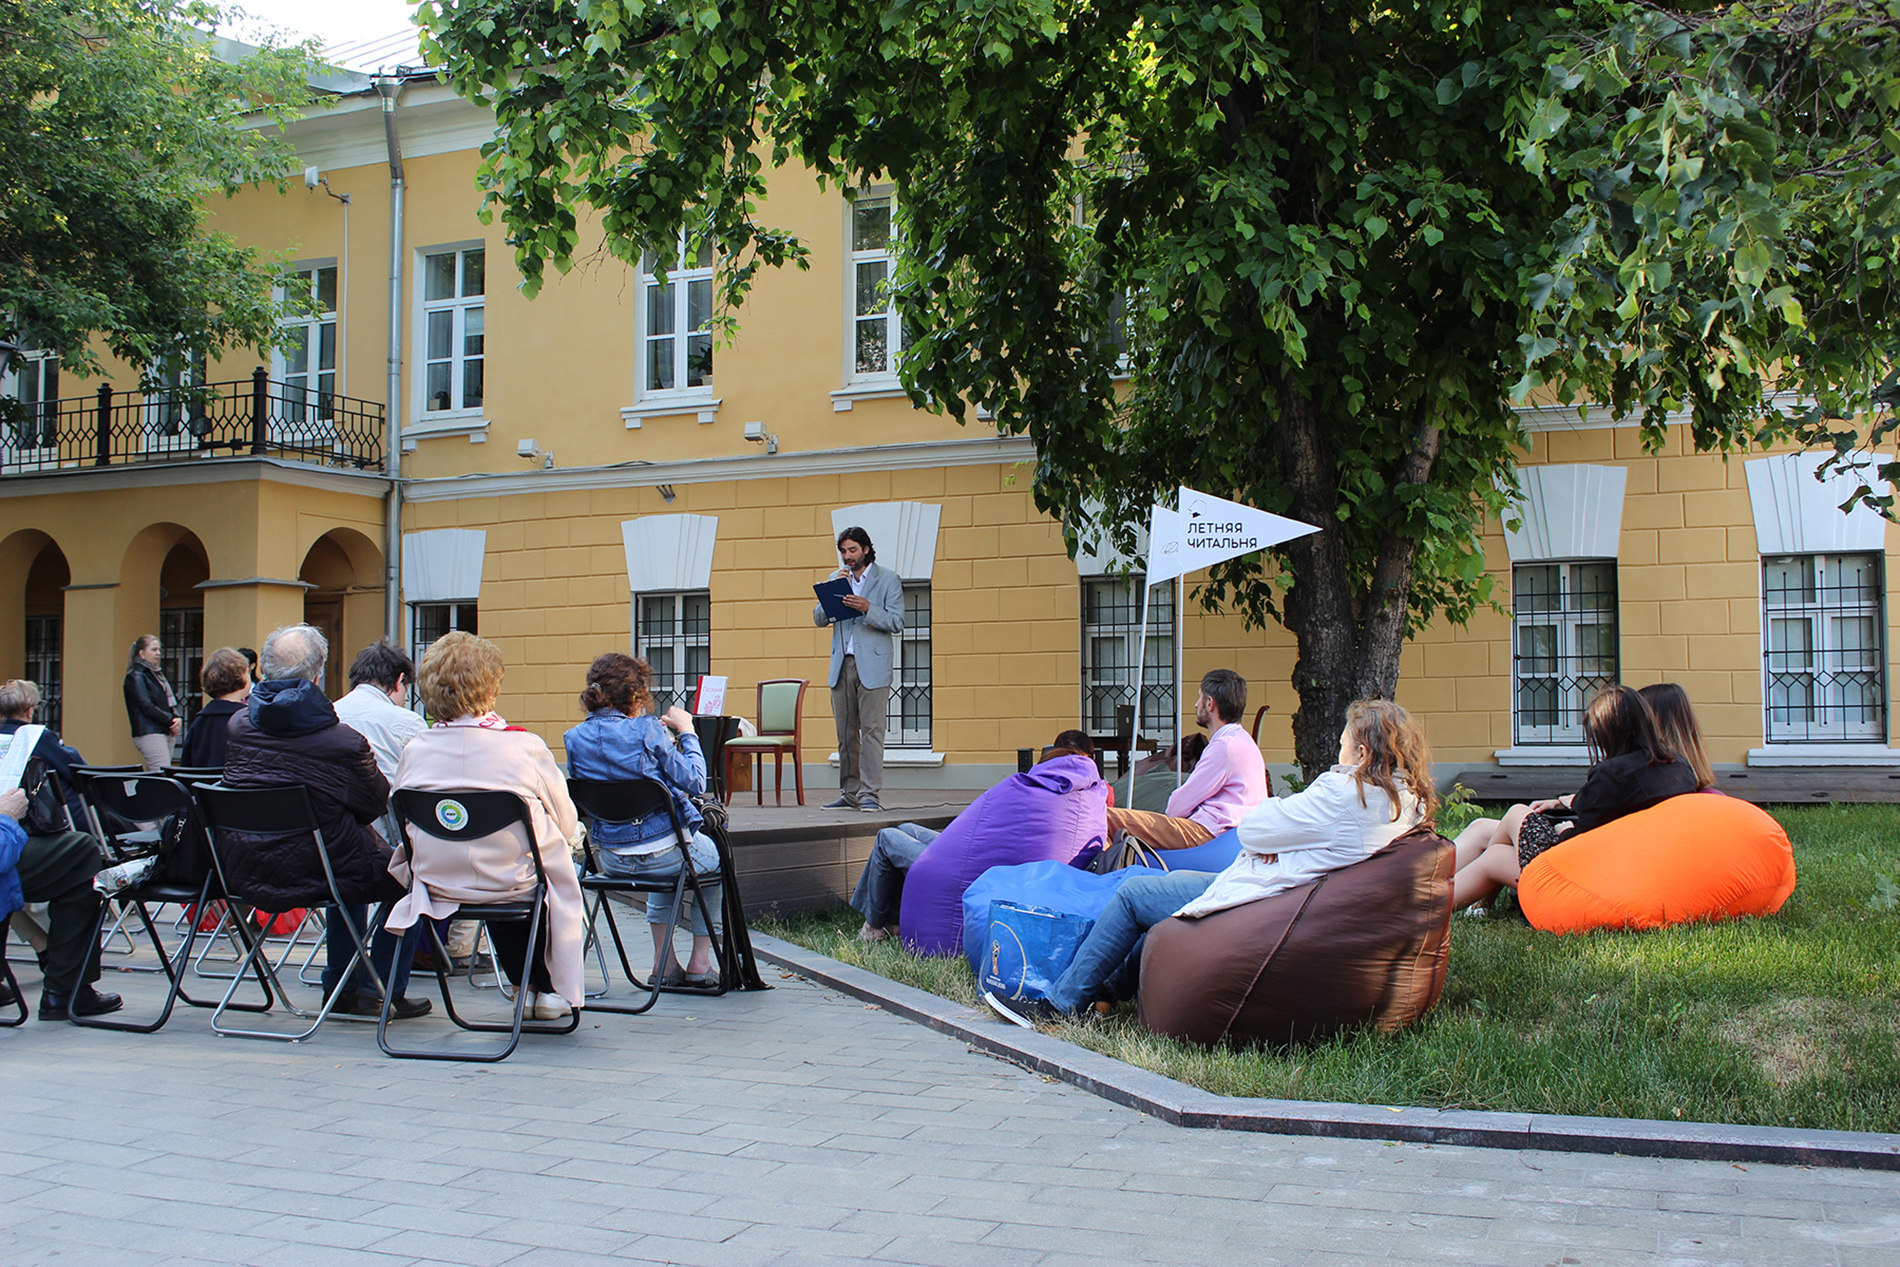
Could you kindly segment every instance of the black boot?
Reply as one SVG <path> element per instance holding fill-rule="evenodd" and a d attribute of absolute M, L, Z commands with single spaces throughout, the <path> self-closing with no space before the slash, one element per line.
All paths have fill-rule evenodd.
<path fill-rule="evenodd" d="M 68 1008 L 72 1016 L 98 1016 L 118 1010 L 123 1006 L 123 999 L 117 994 L 100 992 L 91 985 L 83 985 L 72 996 L 47 990 L 41 994 L 37 1018 L 42 1021 L 55 1021 L 69 1019 Z"/>

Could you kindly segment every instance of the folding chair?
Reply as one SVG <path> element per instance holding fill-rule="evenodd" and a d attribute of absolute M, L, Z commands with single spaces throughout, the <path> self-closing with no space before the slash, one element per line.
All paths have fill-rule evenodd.
<path fill-rule="evenodd" d="M 212 1017 L 212 1029 L 222 1035 L 296 1042 L 309 1037 L 328 1018 L 340 995 L 349 989 L 357 964 L 366 965 L 379 990 L 388 996 L 369 954 L 368 942 L 382 926 L 387 904 L 378 907 L 365 930 L 358 930 L 353 921 L 343 921 L 355 946 L 348 963 L 342 965 L 335 984 L 314 1016 L 293 1003 L 266 951 L 267 939 L 250 935 L 249 920 L 260 909 L 272 917 L 282 913 L 259 906 L 244 893 L 231 891 L 225 882 L 220 837 L 227 830 L 271 836 L 309 834 L 317 851 L 333 904 L 343 905 L 329 849 L 303 784 L 287 784 L 256 788 L 234 788 L 215 783 L 195 786 L 191 790 L 210 835 L 213 863 L 233 909 L 241 903 L 249 909 L 233 916 L 243 933 L 246 949 L 231 982 Z M 290 1014 L 312 1022 L 296 1033 L 226 1027 L 221 1022 L 240 981 L 252 969 L 259 971 Z"/>
<path fill-rule="evenodd" d="M 169 952 L 148 906 L 177 902 L 201 911 L 207 901 L 223 898 L 223 892 L 190 788 L 178 780 L 155 774 L 94 775 L 87 780 L 84 796 L 89 808 L 105 808 L 130 821 L 160 821 L 183 815 L 178 856 L 157 855 L 157 864 L 147 880 L 115 894 L 100 907 L 88 967 L 100 954 L 100 940 L 115 901 L 120 907 L 122 921 L 127 910 L 136 911 L 156 952 L 159 968 L 168 976 L 169 988 L 158 1016 L 150 1022 L 77 1016 L 68 1011 L 67 1019 L 82 1026 L 148 1034 L 165 1026 L 179 998 L 194 1007 L 215 1007 L 214 1000 L 193 998 L 184 988 L 185 971 L 199 933 L 200 920 L 189 918 L 183 943 L 175 956 Z M 263 993 L 262 1003 L 231 1004 L 236 1011 L 263 1012 L 271 1007 L 270 985 L 260 971 L 257 978 Z"/>
<path fill-rule="evenodd" d="M 0 1020 L 0 1027 L 18 1027 L 28 1019 L 28 1010 L 22 988 L 5 955 L 5 946 L 10 927 L 10 916 L 0 914 L 0 979 L 12 993 L 13 1003 L 9 1010 L 18 1010 L 14 1019 Z"/>
<path fill-rule="evenodd" d="M 159 828 L 142 828 L 114 810 L 110 819 L 92 793 L 94 780 L 133 777 L 145 774 L 143 765 L 101 766 L 82 765 L 73 768 L 74 791 L 79 795 L 86 820 L 74 828 L 87 832 L 100 842 L 110 862 L 117 863 L 156 854 L 162 844 Z M 109 951 L 115 955 L 136 956 L 138 949 L 126 927 L 131 908 L 122 904 L 115 908 L 119 914 L 101 935 L 101 954 L 107 952 L 115 938 L 123 938 L 125 949 Z M 115 971 L 151 973 L 165 970 L 158 965 L 136 964 L 114 964 Z M 182 920 L 175 930 L 183 934 Z"/>
<path fill-rule="evenodd" d="M 489 790 L 441 791 L 399 789 L 391 796 L 400 835 L 412 863 L 411 892 L 423 881 L 414 877 L 415 848 L 410 833 L 411 823 L 424 824 L 433 848 L 470 844 L 518 825 L 536 876 L 535 886 L 525 899 L 460 905 L 445 918 L 477 920 L 481 923 L 526 923 L 526 948 L 517 985 L 510 1024 L 466 1020 L 455 1007 L 447 973 L 448 954 L 432 918 L 424 921 L 446 1010 L 451 1020 L 463 1030 L 509 1034 L 506 1045 L 491 1051 L 437 1050 L 392 1047 L 387 1038 L 390 1004 L 387 990 L 378 1026 L 378 1045 L 390 1057 L 497 1063 L 513 1053 L 523 1033 L 567 1034 L 578 1029 L 580 1008 L 572 1010 L 565 1025 L 523 1024 L 537 943 L 547 912 L 548 883 L 527 803 L 515 793 Z"/>
<path fill-rule="evenodd" d="M 598 953 L 598 920 L 604 915 L 626 977 L 636 991 L 647 991 L 647 1001 L 638 1005 L 590 1003 L 597 1011 L 634 1015 L 644 1013 L 654 1005 L 662 991 L 718 995 L 732 988 L 724 946 L 714 913 L 701 886 L 720 880 L 720 872 L 695 873 L 690 856 L 691 834 L 679 817 L 672 795 L 665 785 L 655 780 L 593 781 L 569 778 L 569 793 L 587 825 L 587 875 L 582 878 L 583 893 L 594 898 L 588 917 Z M 706 919 L 721 969 L 717 987 L 664 986 L 657 974 L 645 984 L 633 968 L 613 911 L 610 894 L 623 892 L 672 893 L 673 915 L 667 926 L 667 943 L 671 942 L 679 920 L 681 901 L 689 891 Z M 674 843 L 682 862 L 676 877 L 648 879 L 607 876 L 601 870 L 597 843 L 599 823 L 630 823 L 663 812 L 671 822 Z"/>

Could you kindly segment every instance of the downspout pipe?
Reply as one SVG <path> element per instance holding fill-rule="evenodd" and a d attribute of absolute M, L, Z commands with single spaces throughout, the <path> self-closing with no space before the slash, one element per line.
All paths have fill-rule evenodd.
<path fill-rule="evenodd" d="M 396 112 L 405 81 L 400 72 L 381 75 L 374 82 L 381 101 L 386 145 L 391 177 L 386 408 L 386 472 L 389 482 L 386 507 L 385 564 L 385 636 L 399 648 L 405 644 L 402 597 L 402 315 L 403 250 L 405 218 L 405 179 Z"/>

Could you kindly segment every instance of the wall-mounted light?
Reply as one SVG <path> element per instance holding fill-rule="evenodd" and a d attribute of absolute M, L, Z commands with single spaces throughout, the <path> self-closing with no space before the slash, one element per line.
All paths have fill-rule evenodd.
<path fill-rule="evenodd" d="M 767 455 L 775 455 L 778 451 L 778 437 L 766 431 L 762 420 L 744 423 L 743 437 L 746 441 L 764 444 Z"/>
<path fill-rule="evenodd" d="M 656 485 L 657 490 L 666 504 L 672 504 L 675 500 L 676 494 L 674 488 L 669 484 Z"/>
<path fill-rule="evenodd" d="M 517 451 L 519 457 L 531 461 L 540 460 L 544 469 L 554 469 L 555 459 L 553 451 L 540 449 L 533 438 L 518 440 Z"/>

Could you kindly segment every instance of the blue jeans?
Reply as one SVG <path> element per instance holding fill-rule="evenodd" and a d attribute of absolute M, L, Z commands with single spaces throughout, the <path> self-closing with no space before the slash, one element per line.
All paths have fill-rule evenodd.
<path fill-rule="evenodd" d="M 896 925 L 899 919 L 903 884 L 908 871 L 924 849 L 942 833 L 911 822 L 878 831 L 873 849 L 859 878 L 850 903 L 871 927 L 881 929 Z"/>
<path fill-rule="evenodd" d="M 400 934 L 384 929 L 370 939 L 370 959 L 383 982 L 390 982 L 393 973 L 393 998 L 405 998 L 421 926 L 419 922 Z M 326 906 L 326 963 L 322 978 L 326 997 L 334 986 L 342 968 L 357 950 L 344 922 L 346 914 L 360 932 L 366 927 L 367 905 L 352 904 L 344 907 Z M 366 965 L 357 963 L 348 989 L 360 993 L 375 989 L 375 984 Z"/>
<path fill-rule="evenodd" d="M 1139 876 L 1124 883 L 1099 916 L 1068 969 L 1055 981 L 1047 1000 L 1061 1012 L 1073 1014 L 1089 1004 L 1121 970 L 1148 929 L 1166 919 L 1192 899 L 1201 895 L 1216 878 L 1213 872 L 1176 872 L 1157 876 Z"/>
<path fill-rule="evenodd" d="M 646 854 L 622 855 L 603 849 L 599 852 L 602 874 L 615 878 L 647 880 L 671 880 L 679 875 L 680 855 L 678 849 L 669 844 L 666 848 Z M 689 853 L 695 871 L 702 874 L 719 872 L 719 858 L 715 842 L 704 833 L 695 832 Z M 675 902 L 672 892 L 647 894 L 647 919 L 650 924 L 665 925 L 674 919 Z M 706 916 L 697 903 L 692 901 L 688 890 L 690 930 L 697 936 L 710 935 Z M 721 903 L 722 885 L 716 880 L 702 885 L 706 900 L 716 911 Z"/>

